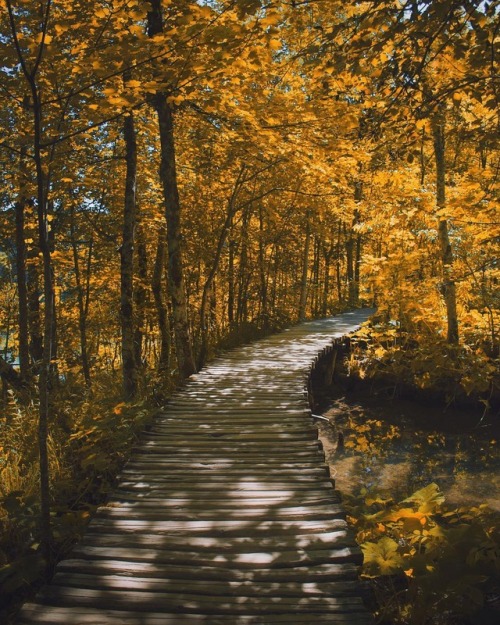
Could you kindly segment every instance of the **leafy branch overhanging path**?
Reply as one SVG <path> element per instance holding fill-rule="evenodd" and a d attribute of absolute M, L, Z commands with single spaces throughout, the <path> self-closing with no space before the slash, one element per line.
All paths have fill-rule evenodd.
<path fill-rule="evenodd" d="M 313 358 L 337 336 L 353 331 L 372 311 L 359 310 L 332 318 L 303 323 L 287 331 L 227 353 L 192 378 L 167 404 L 123 471 L 112 500 L 95 515 L 82 542 L 58 566 L 53 582 L 42 589 L 34 602 L 24 605 L 18 624 L 139 625 L 293 625 L 337 624 L 362 625 L 373 623 L 359 596 L 357 577 L 360 553 L 350 534 L 325 469 L 304 393 L 304 379 Z"/>

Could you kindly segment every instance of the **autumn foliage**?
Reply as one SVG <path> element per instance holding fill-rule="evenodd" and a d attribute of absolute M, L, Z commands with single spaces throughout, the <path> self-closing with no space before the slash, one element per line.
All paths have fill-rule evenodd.
<path fill-rule="evenodd" d="M 162 401 L 174 384 L 201 366 L 219 348 L 303 319 L 331 314 L 360 304 L 377 305 L 381 326 L 374 342 L 370 372 L 379 360 L 389 368 L 408 347 L 419 362 L 412 384 L 439 386 L 440 371 L 432 346 L 451 353 L 460 388 L 487 403 L 496 390 L 499 346 L 499 288 L 498 3 L 452 0 L 342 2 L 338 0 L 296 2 L 147 0 L 2 0 L 0 18 L 1 135 L 0 140 L 0 373 L 4 382 L 4 411 L 0 424 L 0 471 L 12 473 L 12 482 L 2 480 L 3 518 L 21 513 L 15 501 L 41 505 L 41 533 L 46 559 L 51 560 L 51 474 L 65 473 L 56 461 L 68 440 L 81 456 L 76 474 L 91 467 L 106 474 L 101 453 L 92 449 L 104 422 L 113 421 L 113 406 L 126 402 Z M 22 435 L 21 419 L 31 433 L 30 442 Z"/>

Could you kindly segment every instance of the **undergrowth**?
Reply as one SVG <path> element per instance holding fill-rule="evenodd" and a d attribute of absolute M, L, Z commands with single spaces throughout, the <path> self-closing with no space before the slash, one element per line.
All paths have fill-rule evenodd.
<path fill-rule="evenodd" d="M 343 497 L 348 516 L 364 555 L 362 574 L 371 590 L 371 607 L 378 625 L 497 625 L 500 621 L 500 526 L 498 515 L 485 505 L 450 507 L 436 483 L 431 483 L 397 501 L 393 493 L 377 491 L 377 485 Z M 372 323 L 364 326 L 350 337 L 350 348 L 345 361 L 344 383 L 368 387 L 379 396 L 381 389 L 387 398 L 398 397 L 417 401 L 419 405 L 441 405 L 445 410 L 451 406 L 470 408 L 471 421 L 487 417 L 490 424 L 498 422 L 500 403 L 500 363 L 497 350 L 478 344 L 449 345 L 439 333 L 431 340 L 396 323 Z"/>
<path fill-rule="evenodd" d="M 120 382 L 107 376 L 105 380 L 96 380 L 91 394 L 73 384 L 53 390 L 49 444 L 49 454 L 51 481 L 51 503 L 54 561 L 64 557 L 80 537 L 97 506 L 103 503 L 114 486 L 116 478 L 139 435 L 158 409 L 158 398 L 163 402 L 170 391 L 163 384 L 161 398 L 154 392 L 155 382 L 150 380 L 149 399 L 127 404 L 120 401 Z M 20 403 L 14 394 L 9 392 L 0 419 L 0 622 L 5 623 L 15 613 L 16 607 L 43 579 L 44 563 L 39 550 L 39 479 L 37 437 L 38 415 L 36 400 Z"/>
<path fill-rule="evenodd" d="M 497 517 L 486 506 L 450 508 L 446 506 L 445 498 L 434 482 L 399 501 L 394 501 L 390 494 L 367 490 L 344 498 L 349 520 L 355 530 L 364 555 L 362 574 L 368 580 L 372 593 L 372 609 L 379 625 L 497 625 L 500 614 L 500 530 Z"/>
<path fill-rule="evenodd" d="M 348 365 L 350 375 L 390 389 L 393 396 L 429 399 L 442 402 L 446 405 L 481 405 L 484 413 L 496 413 L 500 408 L 500 359 L 498 354 L 478 345 L 467 344 L 451 345 L 439 333 L 430 338 L 408 330 L 404 330 L 398 323 L 383 323 L 364 326 L 351 337 L 351 350 Z"/>

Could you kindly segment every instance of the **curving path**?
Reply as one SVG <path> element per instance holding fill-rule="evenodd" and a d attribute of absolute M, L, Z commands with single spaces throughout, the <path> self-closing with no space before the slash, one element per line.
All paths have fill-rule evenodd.
<path fill-rule="evenodd" d="M 112 500 L 97 512 L 82 542 L 58 566 L 54 580 L 21 610 L 18 625 L 297 625 L 336 624 L 363 625 L 373 623 L 360 598 L 357 577 L 361 555 L 348 529 L 324 465 L 304 391 L 305 378 L 312 360 L 333 338 L 354 330 L 372 311 L 360 310 L 324 320 L 303 323 L 289 330 L 227 353 L 190 379 L 161 412 L 124 469 Z"/>

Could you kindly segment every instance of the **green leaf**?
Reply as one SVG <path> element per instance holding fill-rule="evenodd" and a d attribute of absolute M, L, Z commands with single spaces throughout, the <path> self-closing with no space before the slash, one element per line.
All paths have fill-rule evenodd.
<path fill-rule="evenodd" d="M 413 503 L 419 506 L 419 512 L 426 513 L 435 511 L 445 500 L 444 496 L 436 483 L 432 483 L 427 486 L 415 492 L 404 501 L 404 503 Z"/>
<path fill-rule="evenodd" d="M 398 543 L 389 537 L 383 537 L 377 542 L 367 542 L 361 545 L 364 556 L 364 563 L 363 572 L 368 576 L 388 575 L 400 572 L 403 570 L 405 562 L 402 556 L 398 551 L 399 547 Z"/>

